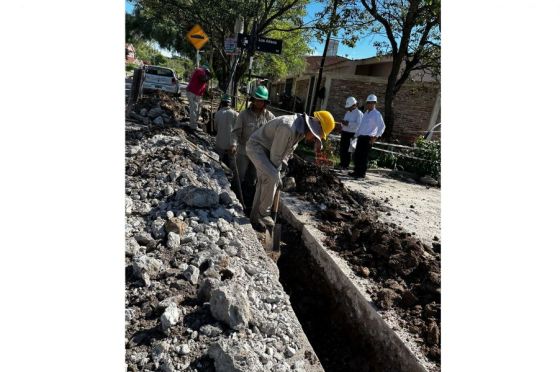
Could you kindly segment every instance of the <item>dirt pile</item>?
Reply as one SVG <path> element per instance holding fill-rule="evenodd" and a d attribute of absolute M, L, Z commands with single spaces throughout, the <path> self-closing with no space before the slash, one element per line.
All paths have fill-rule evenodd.
<path fill-rule="evenodd" d="M 374 204 L 357 193 L 349 192 L 331 170 L 308 163 L 296 158 L 292 162 L 289 175 L 296 178 L 296 193 L 301 194 L 303 198 L 316 204 L 319 210 L 316 216 L 324 222 L 318 228 L 328 236 L 324 244 L 347 260 L 357 275 L 371 280 L 370 294 L 373 301 L 382 312 L 395 312 L 402 321 L 402 325 L 421 341 L 423 354 L 438 364 L 440 359 L 440 319 L 441 313 L 440 286 L 440 242 L 434 242 L 432 247 L 423 244 L 410 233 L 406 232 L 394 224 L 381 223 L 377 217 L 382 210 L 379 205 Z"/>
<path fill-rule="evenodd" d="M 182 121 L 185 121 L 188 117 L 188 111 L 184 103 L 180 100 L 172 97 L 162 92 L 155 92 L 153 94 L 142 96 L 134 106 L 133 110 L 130 114 L 131 118 L 143 124 L 148 125 L 152 124 L 158 126 L 175 125 Z"/>

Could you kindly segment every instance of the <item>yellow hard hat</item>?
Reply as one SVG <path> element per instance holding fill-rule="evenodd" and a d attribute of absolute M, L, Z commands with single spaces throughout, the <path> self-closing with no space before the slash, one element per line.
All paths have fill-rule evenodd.
<path fill-rule="evenodd" d="M 323 139 L 326 139 L 327 137 L 334 128 L 335 126 L 335 121 L 331 113 L 327 111 L 317 111 L 315 112 L 314 113 L 314 117 L 318 119 L 320 121 L 322 129 L 323 135 Z"/>

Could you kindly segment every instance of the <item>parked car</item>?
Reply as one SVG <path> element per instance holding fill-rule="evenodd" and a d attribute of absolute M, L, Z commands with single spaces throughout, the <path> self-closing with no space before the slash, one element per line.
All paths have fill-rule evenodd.
<path fill-rule="evenodd" d="M 160 90 L 172 94 L 176 96 L 180 96 L 179 83 L 179 79 L 177 76 L 175 71 L 167 67 L 148 65 L 144 65 L 144 79 L 142 88 L 144 93 L 147 93 Z"/>

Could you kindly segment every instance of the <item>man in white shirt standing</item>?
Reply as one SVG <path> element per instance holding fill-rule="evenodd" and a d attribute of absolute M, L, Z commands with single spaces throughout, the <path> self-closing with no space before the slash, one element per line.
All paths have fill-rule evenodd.
<path fill-rule="evenodd" d="M 351 139 L 353 138 L 364 114 L 357 108 L 357 100 L 353 97 L 348 97 L 346 101 L 345 108 L 347 111 L 341 123 L 342 127 L 339 152 L 340 160 L 340 169 L 348 169 L 351 158 L 351 153 L 348 151 Z"/>
<path fill-rule="evenodd" d="M 381 137 L 385 129 L 385 124 L 382 116 L 380 112 L 376 110 L 375 106 L 377 102 L 377 98 L 374 94 L 370 94 L 366 100 L 366 111 L 355 134 L 357 141 L 356 149 L 354 155 L 354 172 L 350 173 L 350 176 L 357 178 L 365 178 L 366 171 L 368 163 L 369 152 L 374 142 L 380 137 Z"/>

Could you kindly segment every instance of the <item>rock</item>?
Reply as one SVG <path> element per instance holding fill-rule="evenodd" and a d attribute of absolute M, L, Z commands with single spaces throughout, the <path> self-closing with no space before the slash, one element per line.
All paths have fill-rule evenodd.
<path fill-rule="evenodd" d="M 216 372 L 257 372 L 266 371 L 260 360 L 258 355 L 247 343 L 235 343 L 229 344 L 223 340 L 219 340 L 218 342 L 211 345 L 208 351 L 208 355 L 213 359 Z"/>
<path fill-rule="evenodd" d="M 151 109 L 150 109 L 148 113 L 147 114 L 150 119 L 154 119 L 158 117 L 163 114 L 163 110 L 159 107 L 155 107 Z M 163 123 L 163 118 L 162 121 Z"/>
<path fill-rule="evenodd" d="M 239 330 L 247 327 L 248 324 L 251 319 L 251 313 L 247 296 L 243 289 L 237 285 L 232 285 L 234 286 L 223 287 L 213 290 L 210 297 L 210 310 L 215 319 L 219 320 L 229 325 L 231 329 Z"/>
<path fill-rule="evenodd" d="M 176 198 L 180 201 L 191 207 L 203 208 L 207 208 L 216 206 L 219 202 L 219 198 L 217 193 L 211 189 L 193 186 L 188 186 L 177 191 Z"/>
<path fill-rule="evenodd" d="M 440 337 L 440 331 L 438 326 L 436 322 L 431 320 L 427 327 L 427 333 L 426 338 L 427 344 L 431 346 L 440 344 L 439 343 Z"/>
<path fill-rule="evenodd" d="M 177 305 L 173 302 L 172 301 L 168 307 L 165 310 L 163 314 L 161 315 L 160 319 L 163 331 L 167 334 L 169 333 L 171 327 L 178 323 L 181 314 L 180 310 Z"/>
<path fill-rule="evenodd" d="M 157 259 L 144 255 L 134 259 L 133 264 L 133 272 L 135 276 L 139 278 L 143 278 L 144 273 L 148 275 L 149 277 L 153 277 L 157 276 L 163 267 L 163 263 Z"/>
<path fill-rule="evenodd" d="M 140 111 L 140 115 L 145 116 L 143 117 L 147 116 L 148 110 L 146 108 L 142 108 Z"/>
<path fill-rule="evenodd" d="M 200 272 L 199 268 L 196 267 L 192 265 L 188 265 L 188 267 L 184 270 L 182 274 L 185 279 L 190 282 L 195 286 L 198 282 Z"/>
<path fill-rule="evenodd" d="M 164 119 L 160 116 L 159 116 L 153 120 L 154 124 L 160 126 L 160 127 L 164 125 L 166 123 L 162 120 Z"/>
<path fill-rule="evenodd" d="M 176 217 L 172 217 L 167 221 L 166 221 L 164 226 L 166 231 L 169 233 L 173 233 L 177 234 L 181 237 L 184 236 L 187 228 L 187 223 Z"/>
<path fill-rule="evenodd" d="M 134 235 L 134 239 L 141 245 L 147 246 L 148 245 L 154 241 L 152 237 L 149 233 L 143 232 L 141 232 Z"/>
<path fill-rule="evenodd" d="M 179 355 L 185 355 L 189 354 L 190 350 L 188 344 L 183 344 L 176 347 L 175 350 Z"/>
<path fill-rule="evenodd" d="M 130 215 L 132 212 L 132 208 L 133 202 L 131 198 L 127 197 L 125 199 L 125 213 L 126 215 Z"/>
<path fill-rule="evenodd" d="M 232 225 L 222 218 L 219 218 L 217 224 L 218 228 L 222 234 L 233 230 Z"/>
<path fill-rule="evenodd" d="M 164 190 L 164 194 L 165 196 L 169 196 L 173 194 L 174 192 L 174 191 L 173 187 L 172 187 L 168 185 L 167 185 Z"/>
<path fill-rule="evenodd" d="M 419 179 L 420 183 L 427 185 L 434 186 L 438 186 L 439 182 L 432 177 L 427 175 L 425 176 L 424 176 Z"/>
<path fill-rule="evenodd" d="M 369 277 L 370 273 L 370 272 L 369 268 L 365 267 L 366 266 L 361 266 L 358 271 L 358 272 L 361 276 L 365 278 Z"/>
<path fill-rule="evenodd" d="M 164 230 L 165 221 L 159 217 L 157 219 L 152 222 L 151 231 L 152 229 L 152 235 L 157 239 L 163 239 L 165 236 L 165 228 Z"/>
<path fill-rule="evenodd" d="M 406 181 L 406 182 L 410 183 L 415 184 L 417 183 L 415 179 L 411 178 L 407 178 Z"/>
<path fill-rule="evenodd" d="M 125 321 L 128 322 L 134 318 L 135 313 L 134 309 L 125 309 Z"/>
<path fill-rule="evenodd" d="M 222 192 L 219 196 L 219 203 L 227 206 L 233 203 L 233 199 L 231 197 L 228 192 Z"/>
<path fill-rule="evenodd" d="M 201 282 L 197 293 L 198 299 L 205 302 L 208 301 L 213 290 L 217 289 L 220 283 L 220 281 L 213 278 L 206 278 L 201 281 Z"/>
<path fill-rule="evenodd" d="M 218 241 L 220 237 L 220 233 L 218 229 L 208 226 L 206 226 L 205 231 L 205 235 L 209 238 L 210 242 L 214 243 L 218 242 Z"/>
<path fill-rule="evenodd" d="M 393 306 L 393 302 L 400 297 L 396 292 L 391 289 L 386 288 L 382 288 L 377 294 L 378 302 L 381 308 L 386 310 L 387 309 L 391 308 Z"/>
<path fill-rule="evenodd" d="M 140 246 L 135 239 L 127 239 L 127 241 L 125 247 L 125 255 L 128 257 L 134 257 L 139 255 L 140 253 Z"/>
<path fill-rule="evenodd" d="M 180 236 L 177 234 L 173 232 L 171 232 L 168 234 L 167 243 L 167 247 L 171 249 L 178 249 L 180 245 Z"/>
<path fill-rule="evenodd" d="M 212 337 L 220 335 L 222 332 L 223 331 L 219 328 L 215 326 L 211 325 L 205 325 L 200 328 L 200 333 L 201 333 L 209 337 Z"/>
<path fill-rule="evenodd" d="M 287 348 L 286 346 L 286 350 L 285 353 L 288 358 L 289 358 L 295 355 L 296 351 L 294 348 L 288 346 Z"/>
<path fill-rule="evenodd" d="M 152 209 L 150 204 L 149 203 L 141 202 L 143 201 L 134 200 L 132 203 L 132 213 L 136 213 L 140 215 L 146 215 L 150 213 L 151 209 Z"/>
<path fill-rule="evenodd" d="M 149 125 L 151 124 L 151 120 L 149 118 L 145 117 L 143 120 L 143 124 L 145 125 Z"/>

